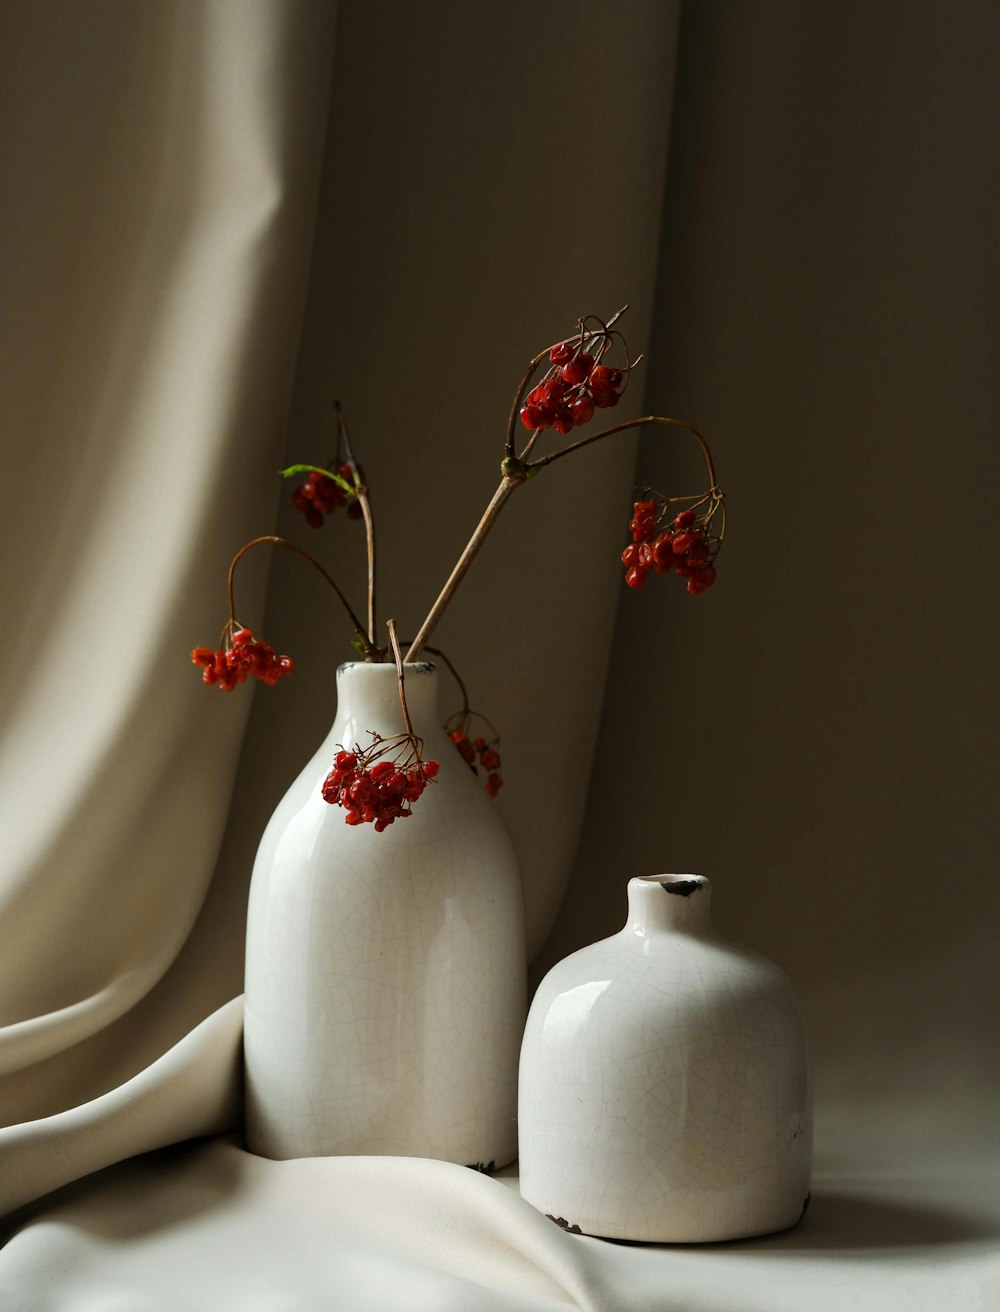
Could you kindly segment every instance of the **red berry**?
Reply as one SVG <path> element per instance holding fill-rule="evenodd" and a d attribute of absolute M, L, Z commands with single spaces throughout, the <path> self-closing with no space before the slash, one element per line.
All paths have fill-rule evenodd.
<path fill-rule="evenodd" d="M 566 382 L 572 385 L 580 384 L 586 380 L 594 366 L 594 359 L 589 353 L 581 352 L 562 367 L 561 373 Z"/>
<path fill-rule="evenodd" d="M 626 582 L 629 587 L 635 589 L 640 588 L 647 582 L 647 572 L 642 567 L 637 565 L 630 569 L 626 576 Z"/>
<path fill-rule="evenodd" d="M 715 584 L 716 572 L 713 566 L 708 565 L 704 567 L 694 571 L 688 581 L 687 590 L 692 595 L 696 595 Z"/>
<path fill-rule="evenodd" d="M 485 788 L 491 798 L 495 798 L 502 787 L 502 780 L 497 773 L 492 773 L 488 776 Z"/>
<path fill-rule="evenodd" d="M 681 531 L 675 535 L 673 542 L 673 550 L 676 555 L 685 556 L 698 540 L 696 535 L 689 531 Z"/>
<path fill-rule="evenodd" d="M 620 399 L 618 393 L 608 387 L 591 384 L 589 390 L 591 396 L 594 404 L 597 408 L 607 408 L 612 407 L 617 404 Z"/>
<path fill-rule="evenodd" d="M 482 753 L 481 760 L 483 767 L 489 771 L 495 770 L 500 764 L 500 758 L 495 749 L 489 748 Z"/>
<path fill-rule="evenodd" d="M 640 544 L 632 543 L 627 546 L 622 553 L 621 558 L 622 563 L 629 569 L 638 564 L 639 558 Z"/>
<path fill-rule="evenodd" d="M 590 385 L 616 390 L 620 387 L 623 380 L 623 371 L 615 368 L 609 368 L 603 365 L 597 365 L 593 370 L 590 376 Z"/>
<path fill-rule="evenodd" d="M 594 403 L 590 396 L 582 392 L 569 406 L 570 412 L 576 424 L 581 425 L 585 424 L 592 419 L 594 412 Z"/>
<path fill-rule="evenodd" d="M 679 512 L 675 517 L 673 523 L 678 528 L 686 528 L 695 522 L 696 516 L 693 510 L 687 509 Z"/>
<path fill-rule="evenodd" d="M 654 565 L 660 573 L 674 567 L 675 561 L 673 538 L 669 532 L 664 532 L 657 537 L 652 544 Z"/>
<path fill-rule="evenodd" d="M 429 779 L 435 778 L 439 772 L 440 768 L 440 764 L 435 760 L 427 760 L 422 763 L 422 770 L 425 777 Z"/>
<path fill-rule="evenodd" d="M 544 422 L 545 417 L 544 412 L 538 404 L 534 403 L 528 403 L 521 409 L 520 414 L 521 421 L 527 429 L 532 430 L 546 426 Z"/>
<path fill-rule="evenodd" d="M 552 363 L 558 365 L 563 365 L 569 362 L 573 357 L 576 352 L 577 347 L 575 343 L 567 341 L 558 344 L 551 349 L 549 353 L 549 358 Z"/>
<path fill-rule="evenodd" d="M 571 431 L 574 426 L 574 419 L 570 409 L 565 406 L 560 406 L 555 412 L 552 423 L 552 427 L 561 435 L 565 436 Z"/>

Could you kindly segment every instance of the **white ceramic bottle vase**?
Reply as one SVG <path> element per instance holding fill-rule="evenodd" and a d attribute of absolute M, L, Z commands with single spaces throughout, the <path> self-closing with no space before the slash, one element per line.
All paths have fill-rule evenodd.
<path fill-rule="evenodd" d="M 710 928 L 708 879 L 692 875 L 656 875 L 629 880 L 629 921 L 622 931 L 559 962 L 543 980 L 530 1010 L 521 1055 L 519 1110 L 521 1192 L 525 1199 L 567 1228 L 593 1235 L 648 1242 L 696 1242 L 736 1239 L 784 1229 L 799 1221 L 808 1199 L 811 1157 L 811 1088 L 803 1023 L 792 986 L 784 973 L 758 955 L 720 940 Z"/>
<path fill-rule="evenodd" d="M 427 664 L 406 665 L 406 695 L 414 730 L 425 739 L 424 757 L 440 761 L 440 773 L 413 805 L 413 813 L 377 834 L 371 824 L 348 827 L 342 807 L 324 802 L 320 790 L 340 745 L 369 744 L 369 729 L 386 736 L 403 730 L 394 665 L 353 663 L 338 669 L 338 711 L 331 733 L 281 801 L 262 838 L 253 871 L 248 920 L 245 1013 L 246 1120 L 250 1150 L 272 1158 L 343 1154 L 383 1154 L 431 1157 L 484 1168 L 506 1164 L 516 1156 L 516 1065 L 526 1006 L 523 899 L 514 850 L 494 805 L 444 733 L 437 703 L 437 673 Z"/>

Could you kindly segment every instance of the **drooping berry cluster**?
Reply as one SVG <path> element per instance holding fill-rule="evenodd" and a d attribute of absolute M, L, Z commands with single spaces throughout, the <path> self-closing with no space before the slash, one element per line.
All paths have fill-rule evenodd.
<path fill-rule="evenodd" d="M 623 552 L 621 559 L 626 568 L 626 582 L 633 590 L 644 586 L 650 571 L 660 574 L 672 572 L 687 580 L 687 590 L 692 595 L 697 595 L 713 585 L 716 577 L 713 561 L 719 543 L 709 535 L 707 519 L 700 519 L 692 509 L 680 510 L 669 526 L 657 534 L 657 528 L 665 509 L 652 498 L 635 502 L 629 526 L 633 541 Z"/>
<path fill-rule="evenodd" d="M 412 804 L 421 796 L 428 781 L 433 780 L 441 768 L 436 760 L 420 760 L 417 741 L 404 734 L 401 740 L 384 740 L 373 733 L 373 743 L 365 752 L 356 746 L 354 751 L 340 750 L 336 756 L 333 768 L 323 784 L 322 796 L 330 805 L 339 804 L 346 811 L 345 820 L 349 826 L 372 822 L 376 831 L 381 832 L 399 818 L 408 818 L 412 812 Z M 387 742 L 395 745 L 387 748 Z"/>
<path fill-rule="evenodd" d="M 293 658 L 277 654 L 271 646 L 264 641 L 255 639 L 251 629 L 241 628 L 235 632 L 229 644 L 224 643 L 223 648 L 217 651 L 201 647 L 194 649 L 191 654 L 192 662 L 203 669 L 203 682 L 226 691 L 232 690 L 251 676 L 271 687 L 294 670 Z"/>
<path fill-rule="evenodd" d="M 485 790 L 491 798 L 495 798 L 502 787 L 503 781 L 500 774 L 501 762 L 498 750 L 499 739 L 487 740 L 482 736 L 471 737 L 466 728 L 457 727 L 448 730 L 448 736 L 455 746 L 463 760 L 468 764 L 474 774 L 478 775 L 477 760 L 486 773 Z"/>
<path fill-rule="evenodd" d="M 586 349 L 584 339 L 573 339 L 558 344 L 549 351 L 549 358 L 553 366 L 542 381 L 529 393 L 519 413 L 522 423 L 530 430 L 552 428 L 561 435 L 567 435 L 574 427 L 589 423 L 596 409 L 612 407 L 618 403 L 628 370 L 608 367 L 597 362 L 599 358 Z"/>
<path fill-rule="evenodd" d="M 329 474 L 313 469 L 308 474 L 305 482 L 294 491 L 292 498 L 294 506 L 303 513 L 308 524 L 317 528 L 323 525 L 325 516 L 346 505 L 348 517 L 358 519 L 362 517 L 361 507 L 355 494 L 347 491 Z M 353 486 L 353 475 L 349 464 L 342 462 L 336 467 L 339 477 Z"/>

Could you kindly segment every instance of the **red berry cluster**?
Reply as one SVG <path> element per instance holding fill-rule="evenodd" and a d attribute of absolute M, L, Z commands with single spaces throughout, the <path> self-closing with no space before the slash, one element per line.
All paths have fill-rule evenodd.
<path fill-rule="evenodd" d="M 657 504 L 654 499 L 635 501 L 633 515 L 629 525 L 633 541 L 624 551 L 621 558 L 626 568 L 626 582 L 630 588 L 642 588 L 650 571 L 660 574 L 672 572 L 687 580 L 687 590 L 692 595 L 697 595 L 712 586 L 717 575 L 713 564 L 714 547 L 705 523 L 699 523 L 693 510 L 683 510 L 675 516 L 671 525 L 657 535 Z"/>
<path fill-rule="evenodd" d="M 528 395 L 520 413 L 521 422 L 530 430 L 553 428 L 561 435 L 566 435 L 575 427 L 589 422 L 596 408 L 607 408 L 617 405 L 627 371 L 596 363 L 594 356 L 584 349 L 579 340 L 561 342 L 550 350 L 549 359 L 555 367 Z"/>
<path fill-rule="evenodd" d="M 235 634 L 230 645 L 218 651 L 196 647 L 191 654 L 192 662 L 203 669 L 203 682 L 226 691 L 233 690 L 250 675 L 271 687 L 294 670 L 294 662 L 289 656 L 277 655 L 267 642 L 254 639 L 253 631 L 242 627 Z"/>
<path fill-rule="evenodd" d="M 455 746 L 462 758 L 470 767 L 474 774 L 478 774 L 476 758 L 487 773 L 485 789 L 491 798 L 495 798 L 500 790 L 503 782 L 499 772 L 501 767 L 500 755 L 497 750 L 498 739 L 488 743 L 483 736 L 471 737 L 464 729 L 456 728 L 448 731 L 448 736 Z"/>
<path fill-rule="evenodd" d="M 362 517 L 361 507 L 355 495 L 344 491 L 332 477 L 314 469 L 308 475 L 306 481 L 293 492 L 292 500 L 295 507 L 303 513 L 309 526 L 318 528 L 324 524 L 324 516 L 346 505 L 348 516 L 354 520 Z M 353 475 L 349 463 L 340 463 L 336 471 L 348 484 L 353 484 Z"/>
<path fill-rule="evenodd" d="M 371 763 L 371 753 L 381 748 L 382 740 L 377 738 L 369 752 L 342 750 L 338 752 L 333 768 L 323 784 L 322 795 L 326 802 L 342 806 L 346 812 L 345 820 L 350 826 L 373 822 L 376 831 L 381 832 L 398 818 L 408 818 L 412 812 L 412 803 L 419 799 L 428 781 L 434 779 L 440 768 L 439 763 L 433 760 L 419 761 L 411 751 L 397 753 L 395 761 L 383 756 Z M 399 768 L 400 758 L 405 755 L 410 759 L 403 761 L 404 769 Z M 405 742 L 412 748 L 412 739 Z"/>

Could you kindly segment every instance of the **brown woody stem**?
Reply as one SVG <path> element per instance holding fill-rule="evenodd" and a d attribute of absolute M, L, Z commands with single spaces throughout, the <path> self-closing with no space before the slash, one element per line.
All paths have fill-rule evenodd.
<path fill-rule="evenodd" d="M 406 731 L 411 739 L 417 738 L 414 733 L 407 706 L 404 689 L 405 679 L 401 654 L 396 631 L 395 620 L 390 618 L 387 623 L 390 645 L 396 666 L 399 696 Z M 418 750 L 418 760 L 421 755 Z"/>
<path fill-rule="evenodd" d="M 497 489 L 443 588 L 412 642 L 405 656 L 406 663 L 412 661 L 430 636 L 480 548 L 493 523 L 511 494 L 524 480 L 524 474 L 520 472 L 509 473 L 505 472 Z"/>
<path fill-rule="evenodd" d="M 374 522 L 366 485 L 361 477 L 350 440 L 346 422 L 339 401 L 335 401 L 338 427 L 338 448 L 342 441 L 347 463 L 351 470 L 355 493 L 361 508 L 366 532 L 368 575 L 368 630 L 373 642 L 376 631 L 376 566 Z"/>
<path fill-rule="evenodd" d="M 268 535 L 255 538 L 241 548 L 232 559 L 229 569 L 227 585 L 230 624 L 235 626 L 234 585 L 234 575 L 237 564 L 248 551 L 258 545 L 266 543 L 282 546 L 303 558 L 319 572 L 334 591 L 349 616 L 354 627 L 356 636 L 361 640 L 366 657 L 372 652 L 372 641 L 341 589 L 319 562 L 306 551 L 280 536 Z"/>
<path fill-rule="evenodd" d="M 686 422 L 672 418 L 657 416 L 646 416 L 631 420 L 604 430 L 569 445 L 561 450 L 530 463 L 526 467 L 528 471 L 537 471 L 573 452 L 622 431 L 651 424 L 660 424 L 678 427 L 690 433 L 698 441 L 706 461 L 711 489 L 717 489 L 716 475 L 712 458 L 708 446 L 700 432 Z"/>

